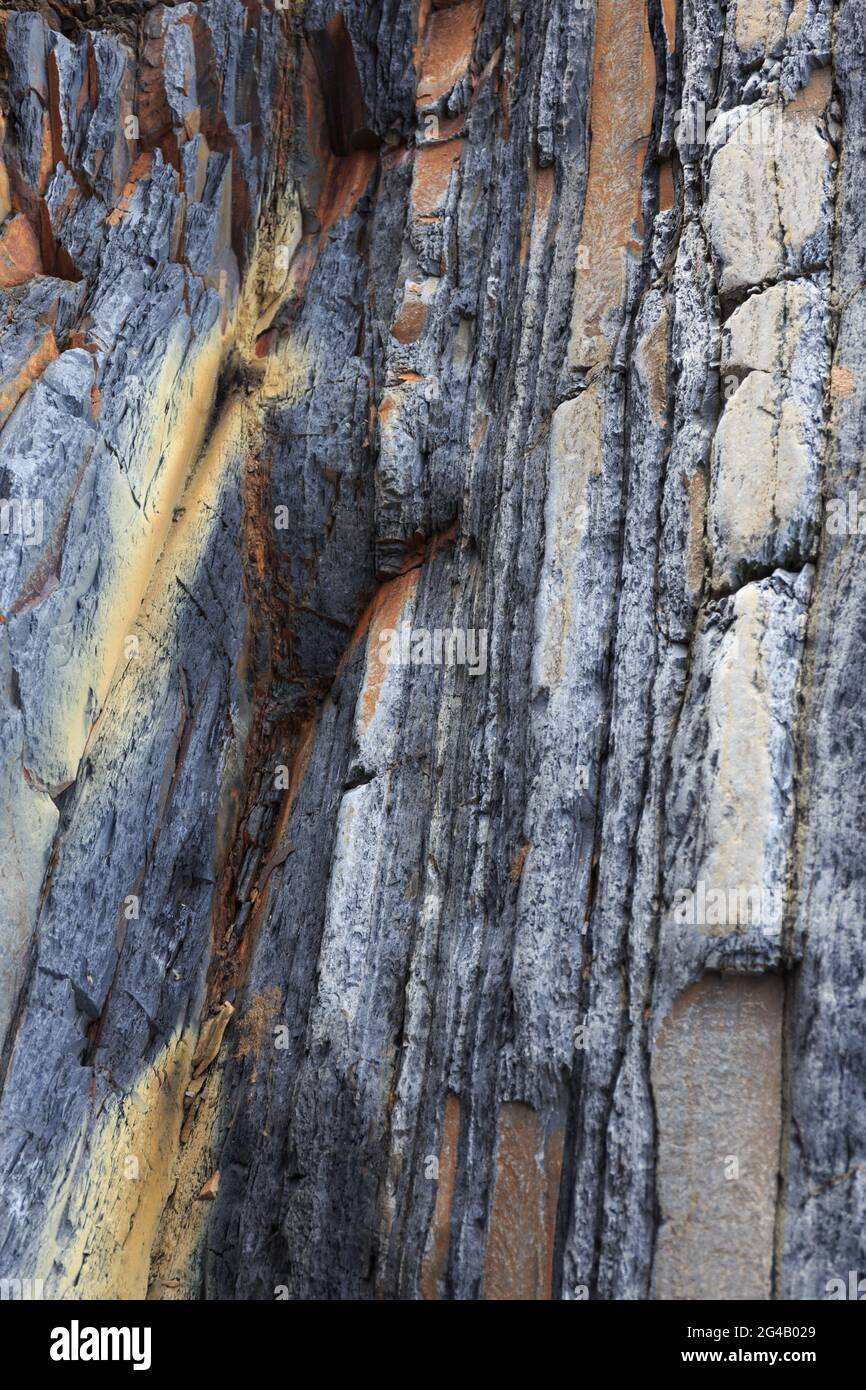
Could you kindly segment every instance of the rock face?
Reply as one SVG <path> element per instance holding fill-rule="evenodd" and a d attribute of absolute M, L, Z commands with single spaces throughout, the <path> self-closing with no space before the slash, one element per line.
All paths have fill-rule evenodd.
<path fill-rule="evenodd" d="M 811 1299 L 866 1271 L 866 854 L 866 507 L 861 496 L 866 430 L 866 12 L 860 0 L 269 0 L 28 0 L 0 11 L 0 1037 L 0 1279 L 42 1278 L 49 1298 Z"/>

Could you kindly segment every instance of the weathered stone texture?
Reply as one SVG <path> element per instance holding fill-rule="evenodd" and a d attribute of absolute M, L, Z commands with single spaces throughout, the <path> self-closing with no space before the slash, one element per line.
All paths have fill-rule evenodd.
<path fill-rule="evenodd" d="M 49 1297 L 440 1299 L 814 1298 L 866 1262 L 863 777 L 864 561 L 858 518 L 866 431 L 865 19 L 861 0 L 532 0 L 262 0 L 26 0 L 0 12 L 0 637 L 0 1276 L 44 1277 Z"/>

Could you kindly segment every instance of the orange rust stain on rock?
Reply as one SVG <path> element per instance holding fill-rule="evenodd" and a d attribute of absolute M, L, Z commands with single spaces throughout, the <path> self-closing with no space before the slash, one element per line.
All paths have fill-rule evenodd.
<path fill-rule="evenodd" d="M 851 370 L 843 366 L 834 366 L 831 373 L 830 388 L 830 394 L 833 401 L 846 399 L 853 394 L 856 384 L 856 378 Z"/>
<path fill-rule="evenodd" d="M 413 542 L 408 542 L 400 569 L 400 573 L 405 573 L 412 569 L 417 568 L 426 561 L 434 558 L 443 550 L 453 544 L 457 534 L 457 524 L 455 521 L 447 530 L 435 533 L 432 537 L 419 537 Z"/>
<path fill-rule="evenodd" d="M 662 160 L 659 165 L 659 212 L 667 211 L 674 207 L 675 199 L 675 192 L 673 174 L 673 168 L 671 160 Z"/>
<path fill-rule="evenodd" d="M 555 189 L 555 171 L 552 166 L 539 169 L 533 165 L 530 169 L 530 181 L 531 197 L 527 202 L 522 221 L 519 257 L 521 265 L 525 262 L 535 238 L 544 233 L 544 224 L 548 219 Z"/>
<path fill-rule="evenodd" d="M 403 345 L 407 345 L 417 342 L 423 333 L 428 314 L 427 306 L 418 298 L 408 291 L 391 330 L 392 336 Z"/>
<path fill-rule="evenodd" d="M 657 1034 L 653 1051 L 651 1077 L 657 1123 L 657 1196 L 661 1216 L 654 1259 L 652 1298 L 661 1300 L 770 1299 L 782 1111 L 782 1056 L 784 988 L 780 975 L 728 976 L 708 974 L 683 992 Z"/>
<path fill-rule="evenodd" d="M 220 1182 L 220 1173 L 218 1169 L 210 1177 L 201 1188 L 198 1195 L 200 1200 L 204 1200 L 211 1201 L 215 1200 L 218 1194 Z"/>
<path fill-rule="evenodd" d="M 398 399 L 394 392 L 388 392 L 384 397 L 378 408 L 378 416 L 381 421 L 386 421 L 391 414 L 397 409 L 398 403 Z"/>
<path fill-rule="evenodd" d="M 163 54 L 164 50 L 164 35 L 156 35 L 145 40 L 141 52 L 141 59 L 138 74 L 138 88 L 137 111 L 140 129 L 140 139 L 143 147 L 150 149 L 158 147 L 168 132 L 172 131 L 172 116 L 166 95 Z"/>
<path fill-rule="evenodd" d="M 440 1295 L 440 1286 L 447 1267 L 450 1241 L 450 1225 L 456 1176 L 461 1114 L 459 1096 L 449 1092 L 446 1100 L 438 1164 L 438 1181 L 436 1201 L 426 1252 L 422 1263 L 421 1290 L 424 1300 L 435 1301 Z"/>
<path fill-rule="evenodd" d="M 333 226 L 344 217 L 350 215 L 366 188 L 377 162 L 376 151 L 361 148 L 343 156 L 333 154 L 328 133 L 327 113 L 316 66 L 309 48 L 305 46 L 302 62 L 302 84 L 307 140 L 311 157 L 309 173 L 302 180 L 302 200 L 307 207 L 313 208 L 321 225 L 319 244 Z"/>
<path fill-rule="evenodd" d="M 42 137 L 39 168 L 37 178 L 36 193 L 43 195 L 56 166 L 57 160 L 54 153 L 54 141 L 50 114 L 47 110 L 43 115 L 42 130 Z"/>
<path fill-rule="evenodd" d="M 330 160 L 321 195 L 316 209 L 321 225 L 320 241 L 337 222 L 350 215 L 366 189 L 377 162 L 376 152 L 360 150 L 344 157 L 335 157 Z"/>
<path fill-rule="evenodd" d="M 464 140 L 458 139 L 442 144 L 422 147 L 416 155 L 415 172 L 412 193 L 412 209 L 415 216 L 421 218 L 434 216 L 442 210 L 445 201 L 452 172 L 459 165 Z"/>
<path fill-rule="evenodd" d="M 488 1300 L 533 1301 L 552 1298 L 552 1269 L 556 1211 L 561 1170 L 563 1139 L 559 1130 L 546 1137 L 539 1115 L 524 1102 L 505 1102 L 499 1113 L 493 1204 L 485 1260 L 483 1297 Z"/>
<path fill-rule="evenodd" d="M 118 224 L 129 210 L 138 184 L 142 180 L 150 176 L 154 157 L 152 153 L 146 152 L 137 157 L 132 166 L 121 197 L 116 208 L 110 213 L 106 219 L 107 224 L 113 226 Z"/>
<path fill-rule="evenodd" d="M 256 339 L 254 347 L 254 354 L 256 358 L 263 358 L 269 356 L 272 350 L 275 337 L 275 333 L 273 329 L 269 329 L 259 335 Z"/>
<path fill-rule="evenodd" d="M 529 842 L 526 842 L 517 849 L 512 859 L 510 869 L 510 878 L 512 883 L 518 883 L 521 879 L 526 858 L 531 846 Z"/>
<path fill-rule="evenodd" d="M 677 1 L 678 0 L 662 0 L 662 13 L 665 35 L 668 51 L 672 54 L 676 49 Z"/>
<path fill-rule="evenodd" d="M 466 73 L 471 61 L 475 38 L 483 11 L 483 0 L 469 0 L 454 7 L 434 9 L 426 28 L 417 97 L 417 105 L 429 105 L 448 94 Z"/>
<path fill-rule="evenodd" d="M 18 214 L 9 223 L 0 241 L 0 288 L 8 288 L 22 284 L 42 273 L 42 261 L 37 239 L 29 220 L 22 214 Z"/>
<path fill-rule="evenodd" d="M 285 802 L 281 812 L 280 825 L 287 823 L 301 786 L 307 773 L 315 744 L 317 721 L 312 717 L 304 726 L 299 741 L 296 754 L 292 764 L 289 785 Z"/>
<path fill-rule="evenodd" d="M 303 727 L 298 741 L 289 776 L 289 785 L 274 828 L 273 841 L 274 847 L 261 872 L 258 885 L 263 888 L 274 868 L 285 861 L 288 848 L 285 841 L 285 836 L 292 810 L 308 770 L 315 743 L 317 724 L 315 718 L 310 718 Z"/>
<path fill-rule="evenodd" d="M 251 553 L 256 574 L 260 581 L 264 581 L 267 570 L 267 562 L 268 540 L 261 519 L 259 496 L 256 489 L 258 478 L 256 458 L 247 454 L 244 478 L 244 493 L 247 517 L 251 519 L 248 529 L 247 544 Z"/>
<path fill-rule="evenodd" d="M 432 6 L 431 0 L 420 0 L 417 13 L 416 39 L 413 48 L 413 64 L 416 74 L 420 74 L 423 57 L 424 38 L 426 34 L 428 22 Z"/>
<path fill-rule="evenodd" d="M 555 169 L 551 166 L 538 170 L 535 189 L 535 211 L 537 216 L 546 216 L 549 211 L 555 189 Z"/>
<path fill-rule="evenodd" d="M 4 159 L 0 158 L 0 220 L 4 220 L 12 212 L 12 202 L 11 187 L 8 170 Z"/>
<path fill-rule="evenodd" d="M 440 118 L 438 126 L 439 137 L 439 141 L 442 142 L 449 140 L 453 137 L 464 133 L 466 124 L 466 116 L 465 112 L 453 117 Z"/>
<path fill-rule="evenodd" d="M 361 705 L 361 717 L 362 731 L 367 731 L 375 714 L 389 665 L 381 659 L 379 637 L 385 631 L 398 629 L 406 604 L 415 596 L 421 570 L 417 567 L 407 573 L 399 575 L 384 584 L 375 599 L 367 639 L 367 667 Z"/>
<path fill-rule="evenodd" d="M 348 644 L 338 664 L 337 673 L 342 674 L 350 658 L 365 640 L 369 630 L 378 595 L 376 593 L 365 606 L 355 628 L 352 633 Z"/>
<path fill-rule="evenodd" d="M 832 69 L 822 68 L 814 71 L 805 87 L 800 90 L 786 109 L 817 119 L 821 117 L 832 97 Z"/>
<path fill-rule="evenodd" d="M 332 157 L 327 132 L 327 121 L 322 91 L 314 61 L 308 46 L 304 45 L 301 66 L 301 84 L 306 132 L 306 142 L 311 157 L 309 166 L 301 180 L 303 200 L 308 207 L 315 207 L 319 200 L 323 178 Z"/>
<path fill-rule="evenodd" d="M 0 428 L 4 424 L 21 398 L 50 362 L 54 361 L 59 355 L 56 341 L 53 331 L 48 327 L 34 344 L 34 349 L 32 355 L 13 380 L 7 381 L 0 393 Z"/>
<path fill-rule="evenodd" d="M 573 366 L 589 367 L 608 360 L 618 333 L 626 289 L 628 256 L 640 254 L 643 235 L 640 197 L 642 173 L 650 134 L 655 97 L 655 61 L 644 0 L 598 0 L 591 103 L 591 142 L 588 183 L 578 258 L 569 357 Z"/>
<path fill-rule="evenodd" d="M 447 530 L 436 534 L 431 538 L 419 538 L 416 544 L 408 544 L 397 580 L 402 581 L 409 575 L 413 575 L 413 583 L 417 584 L 421 566 L 425 560 L 435 557 L 440 551 L 454 542 L 457 534 L 457 522 Z M 372 596 L 364 608 L 338 665 L 338 673 L 342 672 L 351 656 L 367 638 L 374 620 L 378 622 L 380 608 L 386 592 L 397 581 L 389 580 Z M 405 374 L 416 381 L 424 380 L 416 374 L 409 373 Z M 383 623 L 377 628 L 380 633 L 387 624 Z"/>

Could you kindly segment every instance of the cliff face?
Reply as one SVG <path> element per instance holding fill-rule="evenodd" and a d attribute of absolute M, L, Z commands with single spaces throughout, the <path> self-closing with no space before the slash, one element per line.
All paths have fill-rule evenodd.
<path fill-rule="evenodd" d="M 569 0 L 201 0 L 30 0 L 0 13 L 0 610 L 0 734 L 4 750 L 0 860 L 0 1277 L 43 1277 L 49 1298 L 825 1298 L 829 1281 L 866 1265 L 866 1044 L 864 1040 L 866 547 L 859 503 L 865 438 L 866 10 L 855 0 Z"/>

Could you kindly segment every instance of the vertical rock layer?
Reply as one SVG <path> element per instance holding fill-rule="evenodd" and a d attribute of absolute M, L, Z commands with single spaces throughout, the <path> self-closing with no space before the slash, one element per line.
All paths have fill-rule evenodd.
<path fill-rule="evenodd" d="M 0 857 L 0 1276 L 45 1278 L 48 1297 L 556 1299 L 816 1298 L 866 1263 L 862 827 L 862 514 L 865 30 L 860 0 L 455 0 L 28 1 L 0 12 L 0 722 L 5 750 Z"/>

